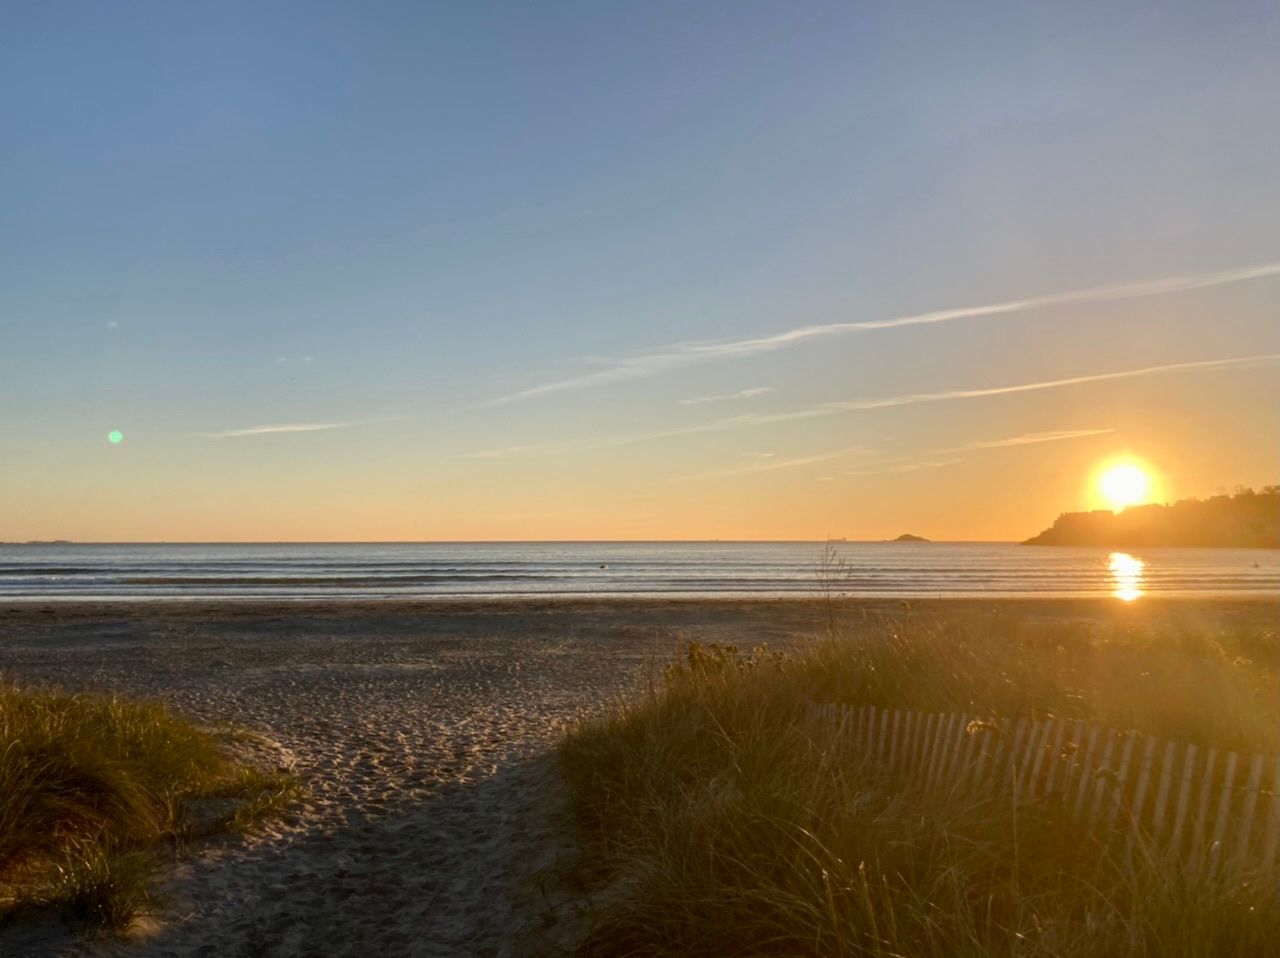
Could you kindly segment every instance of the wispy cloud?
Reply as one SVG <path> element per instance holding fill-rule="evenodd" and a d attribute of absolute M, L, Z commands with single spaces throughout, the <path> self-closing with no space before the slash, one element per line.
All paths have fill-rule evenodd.
<path fill-rule="evenodd" d="M 894 473 L 908 473 L 922 470 L 946 467 L 961 462 L 963 458 L 954 458 L 943 460 L 923 460 L 915 462 L 903 463 L 892 467 L 888 471 Z"/>
<path fill-rule="evenodd" d="M 759 461 L 735 466 L 723 469 L 696 473 L 672 478 L 670 481 L 701 480 L 770 472 L 825 462 L 858 454 L 865 454 L 868 450 L 858 447 L 850 447 L 817 454 L 786 459 Z"/>
<path fill-rule="evenodd" d="M 808 341 L 870 331 L 1021 313 L 1037 309 L 1083 304 L 1115 302 L 1179 293 L 1272 277 L 1280 275 L 1280 262 L 1249 267 L 1196 274 L 1187 274 L 1126 284 L 1110 285 L 968 307 L 950 308 L 877 320 L 808 325 L 761 337 L 715 342 L 678 343 L 615 361 L 605 368 L 564 379 L 535 385 L 488 401 L 482 406 L 494 406 L 613 383 L 644 378 L 688 365 L 747 356 L 784 349 Z"/>
<path fill-rule="evenodd" d="M 948 466 L 964 461 L 967 456 L 956 456 L 944 460 L 935 457 L 954 454 L 974 452 L 1083 438 L 1113 433 L 1113 428 L 1064 430 L 1035 432 L 997 439 L 973 441 L 957 447 L 933 450 L 926 454 L 931 458 L 915 461 L 903 462 L 888 470 L 897 473 L 905 473 Z"/>
<path fill-rule="evenodd" d="M 1051 442 L 1108 434 L 1115 432 L 1113 428 L 1101 429 L 1065 430 L 1029 433 L 1018 436 L 993 440 L 985 440 L 972 442 L 951 451 L 981 450 Z"/>
<path fill-rule="evenodd" d="M 1244 357 L 1184 362 L 997 387 L 904 394 L 898 396 L 838 401 L 782 413 L 735 417 L 742 424 L 758 425 L 824 416 L 842 412 L 867 410 L 925 403 L 963 400 L 1062 388 L 1078 385 L 1192 371 L 1263 365 L 1280 360 L 1280 353 Z"/>
<path fill-rule="evenodd" d="M 836 401 L 773 414 L 753 413 L 724 418 L 707 423 L 651 432 L 518 445 L 466 454 L 462 458 L 506 458 L 522 454 L 567 452 L 616 447 L 669 438 L 759 426 L 853 412 L 925 403 L 956 401 L 1070 387 L 1085 384 L 1188 372 L 1266 365 L 1280 361 L 1280 353 L 1220 359 L 1192 361 L 1003 386 L 906 394 L 895 396 Z M 1027 437 L 1015 437 L 1026 443 Z"/>
<path fill-rule="evenodd" d="M 775 387 L 765 386 L 746 389 L 731 393 L 683 399 L 679 400 L 682 405 L 695 405 L 745 399 L 768 394 L 775 391 Z"/>
<path fill-rule="evenodd" d="M 196 433 L 196 435 L 206 438 L 222 439 L 227 438 L 236 438 L 269 434 L 310 432 L 345 428 L 357 424 L 348 422 L 329 423 L 285 424 L 266 425 L 224 430 L 210 433 Z"/>

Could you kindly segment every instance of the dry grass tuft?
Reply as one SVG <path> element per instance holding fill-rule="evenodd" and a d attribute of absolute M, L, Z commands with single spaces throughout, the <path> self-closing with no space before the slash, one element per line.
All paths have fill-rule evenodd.
<path fill-rule="evenodd" d="M 902 793 L 846 743 L 815 744 L 800 721 L 804 699 L 1013 716 L 1051 713 L 1098 720 L 1222 747 L 1275 751 L 1280 724 L 1274 638 L 1102 633 L 1085 627 L 1040 629 L 988 621 L 984 630 L 958 620 L 893 622 L 856 639 L 828 637 L 793 655 L 692 646 L 638 698 L 579 728 L 563 743 L 562 759 L 585 852 L 578 875 L 594 884 L 603 903 L 584 955 L 973 955 L 1064 956 L 1280 954 L 1280 905 L 1273 880 L 1192 879 L 1159 856 L 1124 853 L 1044 808 L 1010 807 L 991 799 Z"/>
<path fill-rule="evenodd" d="M 201 801 L 226 800 L 227 809 L 213 830 L 247 830 L 297 797 L 300 786 L 291 776 L 242 768 L 227 758 L 218 740 L 154 703 L 0 685 L 0 920 L 33 906 L 55 907 L 76 925 L 121 931 L 153 905 L 150 878 L 155 866 L 153 852 L 167 843 L 180 844 L 193 835 L 193 810 Z"/>

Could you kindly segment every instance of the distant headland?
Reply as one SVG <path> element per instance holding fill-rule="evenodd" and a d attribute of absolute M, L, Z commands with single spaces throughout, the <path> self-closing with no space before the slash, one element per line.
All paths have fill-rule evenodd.
<path fill-rule="evenodd" d="M 1220 495 L 1205 499 L 1187 499 L 1168 505 L 1153 504 L 1131 507 L 1119 512 L 1104 510 L 1061 514 L 1053 526 L 1023 543 L 1032 545 L 1092 546 L 1113 548 L 1151 546 L 1263 548 L 1280 548 L 1280 486 L 1272 485 L 1257 491 L 1246 489 L 1233 495 Z"/>

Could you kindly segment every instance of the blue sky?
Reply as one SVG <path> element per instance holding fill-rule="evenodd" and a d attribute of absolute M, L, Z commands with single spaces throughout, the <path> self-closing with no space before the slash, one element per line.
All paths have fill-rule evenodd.
<path fill-rule="evenodd" d="M 1273 4 L 785 4 L 11 3 L 0 14 L 0 114 L 5 118 L 0 210 L 0 496 L 9 503 L 0 538 L 493 538 L 876 535 L 912 530 L 979 537 L 1029 534 L 1081 500 L 1090 461 L 1123 453 L 1146 458 L 1172 496 L 1275 480 L 1276 364 L 1278 278 L 1239 271 L 1280 262 L 1280 13 Z M 946 322 L 800 336 L 777 349 L 723 347 L 794 331 L 1027 300 L 1021 308 Z M 841 411 L 830 405 L 1031 384 L 1167 366 L 1186 368 L 1041 390 Z M 997 452 L 935 454 L 984 442 Z M 1227 358 L 1251 360 L 1226 367 L 1186 366 Z"/>

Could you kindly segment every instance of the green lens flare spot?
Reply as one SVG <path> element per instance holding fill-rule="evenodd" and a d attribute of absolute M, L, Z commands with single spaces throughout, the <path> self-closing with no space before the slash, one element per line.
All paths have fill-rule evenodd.
<path fill-rule="evenodd" d="M 112 444 L 119 444 L 123 439 L 123 433 L 118 430 L 113 430 L 108 433 L 107 439 Z"/>

